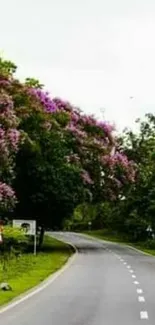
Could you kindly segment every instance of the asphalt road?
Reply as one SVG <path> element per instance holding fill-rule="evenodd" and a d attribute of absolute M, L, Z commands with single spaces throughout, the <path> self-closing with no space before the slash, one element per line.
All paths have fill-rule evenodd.
<path fill-rule="evenodd" d="M 56 233 L 53 235 L 60 239 L 64 239 L 72 243 L 77 247 L 79 252 L 77 256 L 70 267 L 45 289 L 32 297 L 0 315 L 0 324 L 5 325 L 137 325 L 144 324 L 151 325 L 155 324 L 155 258 L 144 255 L 129 248 L 120 245 L 88 239 L 84 236 L 71 233 Z"/>

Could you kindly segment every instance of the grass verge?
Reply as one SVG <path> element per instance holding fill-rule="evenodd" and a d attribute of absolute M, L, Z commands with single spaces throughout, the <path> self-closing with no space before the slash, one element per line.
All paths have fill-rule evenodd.
<path fill-rule="evenodd" d="M 85 231 L 84 233 L 88 235 L 93 236 L 93 237 L 108 241 L 117 243 L 122 244 L 129 245 L 142 251 L 151 255 L 155 256 L 155 249 L 151 249 L 146 247 L 146 243 L 144 242 L 133 243 L 128 241 L 124 236 L 113 234 L 109 232 L 106 230 L 97 230 L 93 231 Z"/>
<path fill-rule="evenodd" d="M 10 284 L 13 290 L 4 292 L 5 291 L 0 291 L 0 305 L 6 304 L 11 300 L 16 297 L 28 290 L 37 285 L 47 277 L 59 269 L 65 264 L 72 253 L 72 250 L 70 246 L 57 240 L 47 236 L 45 236 L 43 247 L 41 251 L 37 253 L 37 256 L 34 256 L 32 253 L 24 254 L 18 259 L 11 259 L 8 263 L 7 268 L 4 275 L 4 273 L 2 269 L 2 265 L 0 263 L 0 282 L 6 281 Z"/>

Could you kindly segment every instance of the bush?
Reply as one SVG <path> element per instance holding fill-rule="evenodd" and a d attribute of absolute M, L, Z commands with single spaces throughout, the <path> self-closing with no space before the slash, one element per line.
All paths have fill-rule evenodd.
<path fill-rule="evenodd" d="M 22 251 L 22 249 L 26 248 L 28 243 L 28 239 L 24 233 L 20 229 L 11 227 L 12 226 L 6 226 L 4 227 L 3 238 L 3 250 L 7 252 L 10 252 L 11 249 L 16 249 L 20 251 Z"/>
<path fill-rule="evenodd" d="M 155 249 L 155 239 L 149 239 L 144 243 L 144 247 L 148 249 Z"/>

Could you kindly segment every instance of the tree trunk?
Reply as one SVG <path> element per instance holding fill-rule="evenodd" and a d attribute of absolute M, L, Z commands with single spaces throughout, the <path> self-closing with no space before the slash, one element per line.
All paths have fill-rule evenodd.
<path fill-rule="evenodd" d="M 39 248 L 41 248 L 43 243 L 44 238 L 45 230 L 44 226 L 41 226 L 40 234 L 39 239 Z"/>

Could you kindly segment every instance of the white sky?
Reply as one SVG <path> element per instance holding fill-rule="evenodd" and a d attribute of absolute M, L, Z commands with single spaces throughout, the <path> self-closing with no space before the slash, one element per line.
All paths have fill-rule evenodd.
<path fill-rule="evenodd" d="M 54 96 L 59 96 L 70 101 L 85 111 L 101 117 L 101 109 L 105 109 L 104 118 L 115 122 L 119 130 L 127 126 L 134 127 L 134 120 L 148 112 L 155 113 L 155 0 L 28 0 L 0 0 L 0 47 L 5 58 L 10 59 L 18 65 L 18 74 L 19 78 L 34 77 L 39 79 Z M 130 100 L 130 96 L 135 97 Z"/>

